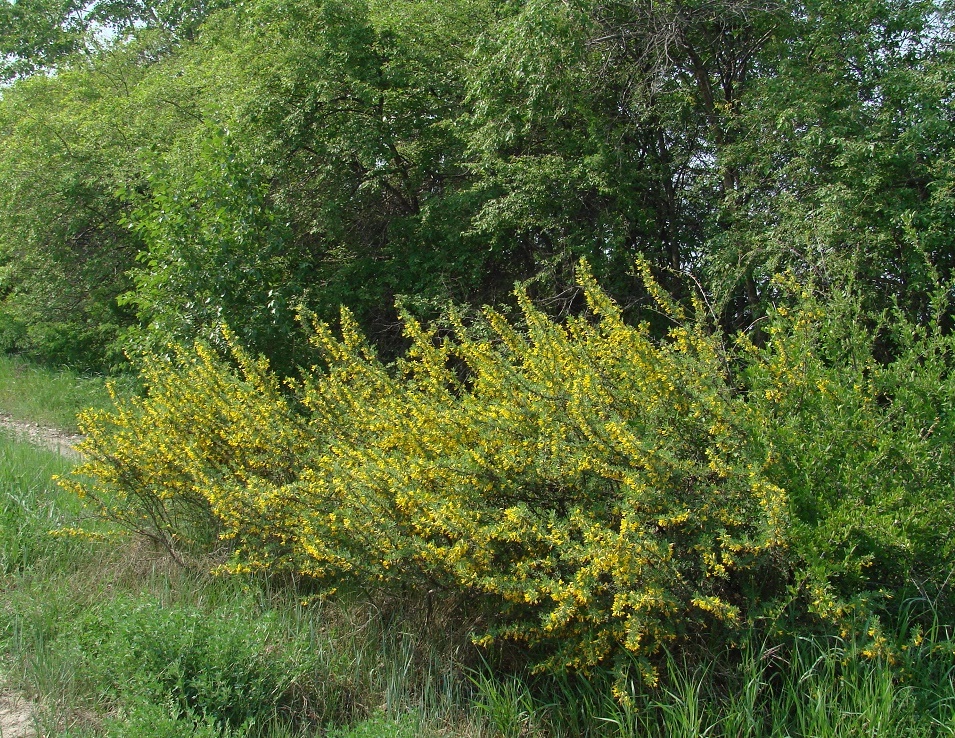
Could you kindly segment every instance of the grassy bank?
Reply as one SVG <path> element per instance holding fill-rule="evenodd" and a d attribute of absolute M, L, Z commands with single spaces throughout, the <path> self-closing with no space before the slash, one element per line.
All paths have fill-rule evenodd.
<path fill-rule="evenodd" d="M 312 736 L 332 725 L 344 736 L 353 724 L 358 735 L 420 735 L 428 722 L 435 731 L 460 720 L 454 684 L 462 684 L 449 657 L 427 654 L 414 634 L 389 625 L 370 607 L 318 603 L 306 608 L 293 588 L 253 579 L 213 576 L 180 568 L 147 542 L 126 539 L 84 516 L 83 506 L 50 483 L 50 475 L 66 472 L 66 460 L 0 434 L 0 489 L 2 493 L 0 548 L 3 582 L 0 635 L 7 675 L 18 688 L 42 705 L 37 717 L 45 736 Z M 82 537 L 63 533 L 80 525 L 93 534 Z"/>

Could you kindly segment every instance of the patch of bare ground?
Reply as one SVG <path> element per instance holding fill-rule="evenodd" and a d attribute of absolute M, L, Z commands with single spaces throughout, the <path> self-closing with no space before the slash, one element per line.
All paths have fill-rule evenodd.
<path fill-rule="evenodd" d="M 0 688 L 0 738 L 33 738 L 37 735 L 36 728 L 36 722 L 34 718 L 35 705 L 20 694 L 10 689 Z"/>
<path fill-rule="evenodd" d="M 40 425 L 35 423 L 16 420 L 9 414 L 0 412 L 0 429 L 5 429 L 34 444 L 43 447 L 70 458 L 79 458 L 80 454 L 74 448 L 84 437 L 80 435 L 67 433 L 59 429 Z M 6 738 L 6 734 L 1 734 L 0 738 Z"/>

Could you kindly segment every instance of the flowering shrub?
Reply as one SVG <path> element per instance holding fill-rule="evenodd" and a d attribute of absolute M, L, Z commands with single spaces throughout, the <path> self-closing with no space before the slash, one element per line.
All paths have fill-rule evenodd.
<path fill-rule="evenodd" d="M 675 325 L 663 339 L 654 339 L 646 326 L 628 324 L 583 267 L 578 277 L 590 310 L 560 323 L 541 312 L 519 290 L 520 322 L 488 309 L 476 324 L 451 314 L 452 333 L 442 336 L 405 316 L 410 349 L 393 367 L 381 363 L 345 311 L 339 336 L 316 321 L 312 340 L 324 361 L 284 392 L 263 362 L 250 360 L 237 346 L 229 362 L 200 345 L 146 371 L 147 397 L 85 419 L 87 461 L 74 487 L 98 499 L 107 514 L 161 537 L 172 549 L 209 544 L 209 534 L 231 545 L 231 570 L 288 570 L 327 586 L 464 596 L 485 614 L 481 643 L 508 640 L 528 643 L 540 669 L 586 671 L 597 665 L 636 663 L 651 680 L 650 658 L 668 643 L 711 645 L 796 604 L 805 612 L 838 619 L 852 609 L 852 596 L 905 582 L 929 547 L 952 560 L 937 522 L 951 519 L 951 452 L 926 445 L 903 458 L 893 445 L 952 431 L 948 418 L 921 427 L 951 383 L 922 394 L 904 382 L 905 364 L 877 365 L 859 341 L 844 348 L 809 295 L 797 311 L 774 314 L 763 348 L 741 338 L 731 355 L 703 319 L 689 319 L 646 279 Z M 894 404 L 913 402 L 919 395 L 923 412 L 908 419 Z M 947 356 L 936 336 L 938 379 L 947 372 Z M 844 367 L 866 352 L 870 358 L 853 373 Z M 944 478 L 948 497 L 927 501 Z M 887 404 L 877 400 L 890 384 L 897 394 Z M 942 570 L 922 568 L 923 584 Z"/>
<path fill-rule="evenodd" d="M 726 364 L 718 340 L 696 325 L 675 328 L 665 342 L 654 342 L 643 327 L 630 327 L 585 272 L 581 277 L 591 312 L 558 326 L 519 295 L 525 329 L 520 332 L 499 314 L 487 310 L 485 330 L 468 329 L 458 320 L 454 338 L 441 340 L 408 318 L 405 325 L 413 346 L 394 372 L 386 370 L 362 344 L 347 320 L 340 340 L 316 325 L 316 342 L 329 358 L 329 370 L 304 385 L 301 397 L 313 421 L 316 449 L 285 496 L 297 505 L 295 531 L 301 546 L 295 568 L 314 577 L 386 584 L 413 581 L 421 586 L 471 591 L 492 597 L 501 615 L 487 635 L 546 643 L 547 666 L 585 668 L 623 651 L 644 656 L 665 642 L 703 628 L 739 624 L 760 601 L 759 591 L 779 584 L 766 575 L 783 550 L 787 506 L 785 494 L 762 475 L 760 452 L 741 425 L 743 402 L 725 383 Z"/>
<path fill-rule="evenodd" d="M 799 298 L 795 309 L 780 308 L 771 315 L 766 346 L 760 349 L 745 340 L 737 341 L 746 367 L 739 379 L 746 386 L 752 434 L 760 434 L 767 448 L 766 476 L 787 490 L 790 506 L 789 546 L 794 558 L 793 585 L 812 612 L 831 621 L 862 620 L 879 613 L 913 623 L 917 610 L 922 610 L 927 623 L 947 622 L 955 613 L 951 587 L 955 562 L 955 413 L 951 412 L 955 401 L 955 337 L 934 317 L 921 327 L 897 315 L 867 315 L 853 298 L 833 292 L 825 302 L 801 287 L 781 284 Z"/>
<path fill-rule="evenodd" d="M 267 373 L 267 362 L 253 360 L 232 342 L 234 363 L 228 366 L 207 347 L 198 343 L 192 351 L 178 350 L 170 356 L 153 356 L 141 373 L 148 396 L 118 401 L 113 411 L 89 411 L 81 415 L 81 427 L 87 438 L 82 445 L 85 460 L 72 479 L 60 482 L 83 496 L 88 494 L 99 507 L 102 514 L 162 543 L 176 558 L 215 546 L 228 520 L 240 515 L 250 527 L 257 512 L 247 507 L 248 497 L 231 494 L 230 490 L 249 487 L 259 480 L 280 482 L 286 479 L 293 459 L 305 453 L 307 440 L 277 381 Z"/>

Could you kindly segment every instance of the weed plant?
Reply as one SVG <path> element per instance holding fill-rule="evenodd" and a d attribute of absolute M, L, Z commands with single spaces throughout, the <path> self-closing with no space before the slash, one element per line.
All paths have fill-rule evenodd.
<path fill-rule="evenodd" d="M 303 606 L 289 593 L 268 593 L 262 583 L 233 577 L 214 578 L 184 571 L 140 550 L 135 564 L 125 557 L 100 556 L 101 568 L 68 576 L 51 573 L 26 581 L 14 592 L 2 624 L 7 649 L 21 686 L 49 708 L 41 717 L 48 735 L 161 737 L 168 736 L 233 736 L 237 738 L 319 735 L 337 725 L 342 735 L 371 718 L 376 734 L 407 735 L 412 722 L 417 735 L 451 721 L 461 721 L 459 706 L 434 686 L 451 680 L 452 664 L 419 670 L 421 643 L 380 621 L 372 611 L 356 606 Z"/>

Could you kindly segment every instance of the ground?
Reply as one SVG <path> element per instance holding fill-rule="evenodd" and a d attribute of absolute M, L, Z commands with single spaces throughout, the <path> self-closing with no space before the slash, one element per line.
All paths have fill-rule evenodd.
<path fill-rule="evenodd" d="M 41 426 L 35 423 L 19 421 L 12 418 L 9 414 L 0 412 L 0 427 L 10 430 L 34 444 L 48 448 L 65 456 L 76 457 L 77 453 L 72 447 L 82 439 L 82 436 L 68 434 L 58 429 Z M 5 733 L 1 738 L 7 738 Z"/>
<path fill-rule="evenodd" d="M 3 688 L 0 692 L 0 737 L 5 738 L 33 738 L 36 734 L 33 716 L 33 705 L 21 695 Z"/>

